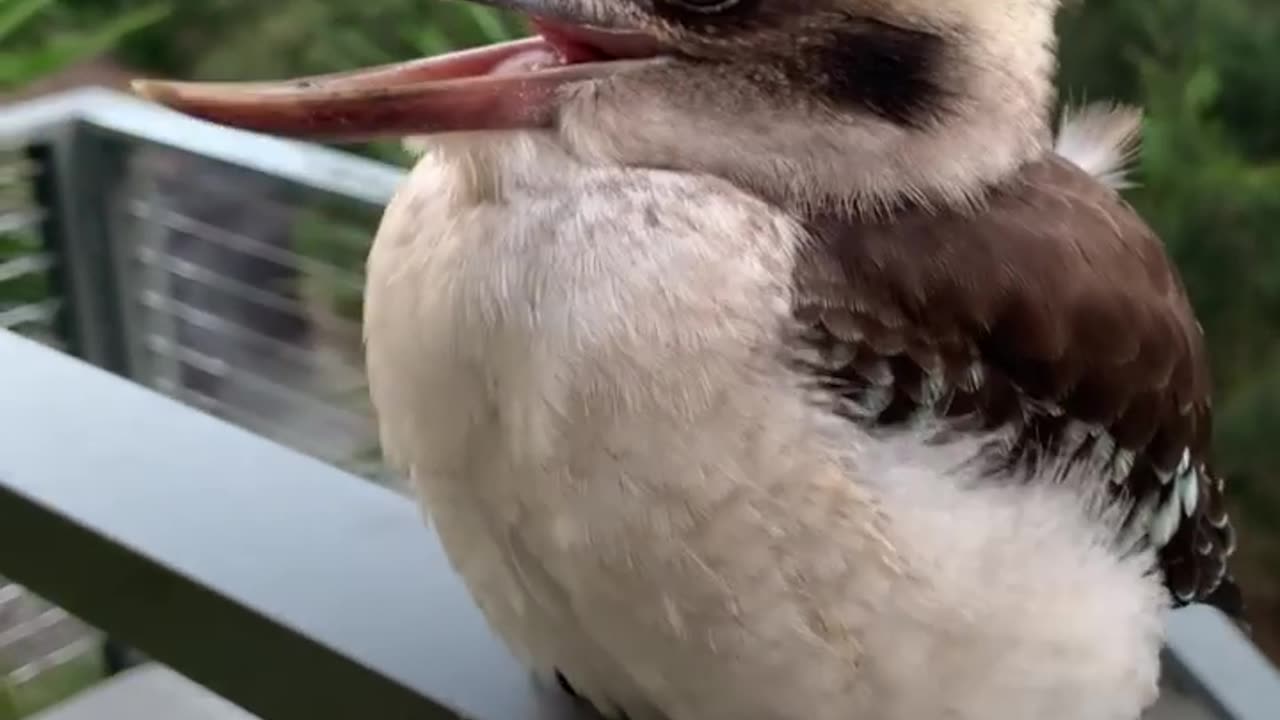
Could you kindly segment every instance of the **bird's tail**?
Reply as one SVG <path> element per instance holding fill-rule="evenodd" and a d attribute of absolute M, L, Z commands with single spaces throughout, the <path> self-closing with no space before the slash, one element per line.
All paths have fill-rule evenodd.
<path fill-rule="evenodd" d="M 1110 103 L 1099 102 L 1065 109 L 1055 143 L 1055 151 L 1110 187 L 1119 190 L 1133 186 L 1128 177 L 1130 165 L 1137 155 L 1140 145 L 1143 116 L 1140 108 Z"/>

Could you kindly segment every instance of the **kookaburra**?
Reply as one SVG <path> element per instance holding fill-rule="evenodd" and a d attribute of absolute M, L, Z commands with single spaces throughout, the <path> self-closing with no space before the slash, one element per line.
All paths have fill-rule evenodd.
<path fill-rule="evenodd" d="M 496 632 L 537 673 L 560 677 L 603 712 L 639 720 L 1133 720 L 1156 696 L 1164 616 L 1170 606 L 1209 601 L 1234 612 L 1240 602 L 1225 566 L 1235 544 L 1219 477 L 1209 468 L 1210 388 L 1202 334 L 1162 243 L 1107 182 L 1138 130 L 1135 112 L 1091 110 L 1053 136 L 1056 0 L 493 0 L 530 15 L 538 36 L 432 59 L 273 84 L 139 83 L 142 94 L 209 120 L 271 133 L 335 140 L 411 136 L 424 152 L 387 210 L 369 257 L 365 319 L 369 381 L 387 457 L 410 475 L 452 561 Z"/>

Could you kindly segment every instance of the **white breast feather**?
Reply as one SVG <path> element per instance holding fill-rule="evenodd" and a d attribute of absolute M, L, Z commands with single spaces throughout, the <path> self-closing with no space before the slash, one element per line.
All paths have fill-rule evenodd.
<path fill-rule="evenodd" d="M 783 214 L 715 179 L 662 172 L 579 166 L 542 135 L 456 136 L 435 141 L 388 211 L 370 258 L 366 320 L 370 382 L 388 456 L 409 472 L 453 562 L 495 629 L 528 665 L 544 674 L 557 667 L 599 706 L 625 708 L 631 718 L 683 720 L 1132 720 L 1155 698 L 1164 596 L 1148 553 L 1121 560 L 1109 546 L 1118 523 L 1073 482 L 974 486 L 972 472 L 951 468 L 968 449 L 958 444 L 927 450 L 911 436 L 875 441 L 811 403 L 783 362 L 779 339 L 789 320 L 789 277 L 802 232 Z"/>

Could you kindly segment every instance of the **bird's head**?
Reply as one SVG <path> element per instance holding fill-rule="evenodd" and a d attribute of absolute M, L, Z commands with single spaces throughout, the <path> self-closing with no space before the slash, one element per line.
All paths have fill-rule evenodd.
<path fill-rule="evenodd" d="M 269 83 L 183 83 L 140 81 L 140 93 L 185 112 L 228 125 L 288 136 L 343 140 L 467 131 L 539 129 L 558 134 L 566 148 L 586 162 L 676 169 L 720 175 L 782 204 L 873 207 L 889 199 L 963 201 L 985 183 L 996 180 L 1049 146 L 1048 112 L 1053 98 L 1055 0 L 483 0 L 528 15 L 536 37 L 422 60 L 344 73 Z"/>

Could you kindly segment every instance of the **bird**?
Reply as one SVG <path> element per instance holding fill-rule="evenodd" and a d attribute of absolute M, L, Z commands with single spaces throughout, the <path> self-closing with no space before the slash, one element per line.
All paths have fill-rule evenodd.
<path fill-rule="evenodd" d="M 1137 108 L 1094 103 L 1055 124 L 1058 0 L 486 0 L 529 18 L 532 36 L 430 58 L 292 80 L 245 84 L 139 80 L 140 95 L 205 120 L 276 135 L 341 142 L 395 136 L 420 154 L 385 211 L 368 257 L 364 321 L 368 380 L 386 460 L 407 474 L 452 563 L 495 633 L 539 677 L 558 682 L 608 717 L 674 720 L 1134 720 L 1157 698 L 1164 624 L 1173 608 L 1200 602 L 1240 617 L 1244 601 L 1227 565 L 1236 545 L 1221 475 L 1211 467 L 1211 379 L 1203 334 L 1181 279 L 1158 236 L 1120 193 L 1142 129 Z"/>

